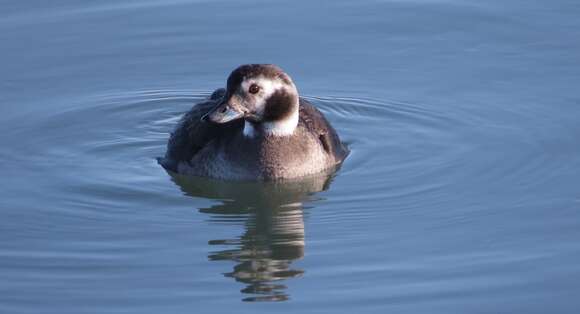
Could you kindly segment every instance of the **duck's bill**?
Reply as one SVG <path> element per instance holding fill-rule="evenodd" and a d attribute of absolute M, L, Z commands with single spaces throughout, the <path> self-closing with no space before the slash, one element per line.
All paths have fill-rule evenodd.
<path fill-rule="evenodd" d="M 235 120 L 242 118 L 244 116 L 243 112 L 238 111 L 233 108 L 227 103 L 222 103 L 210 112 L 205 115 L 202 120 L 220 124 L 226 123 Z"/>

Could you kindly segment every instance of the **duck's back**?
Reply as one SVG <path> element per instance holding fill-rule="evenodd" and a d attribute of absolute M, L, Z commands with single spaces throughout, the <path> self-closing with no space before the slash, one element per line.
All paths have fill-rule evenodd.
<path fill-rule="evenodd" d="M 178 173 L 178 164 L 183 162 L 187 163 L 191 161 L 192 157 L 213 140 L 235 132 L 243 126 L 243 121 L 234 121 L 228 124 L 218 125 L 202 122 L 201 120 L 203 116 L 216 106 L 225 93 L 225 89 L 221 88 L 214 91 L 210 97 L 206 100 L 193 106 L 191 110 L 184 114 L 171 134 L 168 142 L 165 157 L 157 159 L 164 168 Z"/>
<path fill-rule="evenodd" d="M 320 111 L 306 100 L 302 98 L 300 98 L 299 124 L 303 124 L 310 134 L 317 136 L 326 153 L 333 158 L 336 163 L 341 163 L 347 156 L 349 152 L 348 148 L 341 142 L 335 130 Z"/>

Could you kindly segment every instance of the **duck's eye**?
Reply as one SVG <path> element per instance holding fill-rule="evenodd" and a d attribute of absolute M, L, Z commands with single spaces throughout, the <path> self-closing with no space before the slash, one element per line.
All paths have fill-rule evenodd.
<path fill-rule="evenodd" d="M 252 84 L 249 88 L 249 93 L 254 94 L 258 93 L 260 89 L 260 87 L 256 84 Z"/>

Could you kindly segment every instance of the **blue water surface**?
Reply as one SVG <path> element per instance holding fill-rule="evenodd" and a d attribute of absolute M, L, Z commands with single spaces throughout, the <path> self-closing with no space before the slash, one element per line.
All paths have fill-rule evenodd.
<path fill-rule="evenodd" d="M 578 313 L 580 302 L 580 2 L 571 0 L 456 0 L 278 1 L 126 0 L 78 1 L 2 0 L 0 12 L 0 313 Z M 323 111 L 353 152 L 337 174 L 289 184 L 229 183 L 169 175 L 154 160 L 164 153 L 167 137 L 183 112 L 224 84 L 230 70 L 243 63 L 277 63 L 292 76 L 302 94 Z"/>

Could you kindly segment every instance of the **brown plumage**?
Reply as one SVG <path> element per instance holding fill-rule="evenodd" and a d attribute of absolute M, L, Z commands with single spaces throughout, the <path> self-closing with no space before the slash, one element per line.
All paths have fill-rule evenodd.
<path fill-rule="evenodd" d="M 177 173 L 234 180 L 271 180 L 301 177 L 332 170 L 342 162 L 348 154 L 348 150 L 341 142 L 334 129 L 325 118 L 322 113 L 306 100 L 297 96 L 296 90 L 290 78 L 277 67 L 263 66 L 268 71 L 259 71 L 261 64 L 237 68 L 228 78 L 228 90 L 218 89 L 206 100 L 196 105 L 182 117 L 169 139 L 165 156 L 159 159 L 160 164 L 167 169 Z M 201 121 L 203 117 L 223 106 L 234 93 L 240 93 L 239 88 L 244 80 L 248 80 L 256 77 L 278 79 L 292 88 L 280 88 L 268 95 L 264 102 L 266 109 L 253 113 L 246 113 L 253 116 L 251 125 L 255 125 L 258 133 L 254 136 L 245 136 L 243 132 L 245 120 L 241 118 L 226 123 L 218 124 L 207 121 Z M 260 123 L 286 118 L 298 114 L 298 122 L 291 135 L 279 136 L 261 131 Z M 291 101 L 299 105 L 291 105 Z"/>

